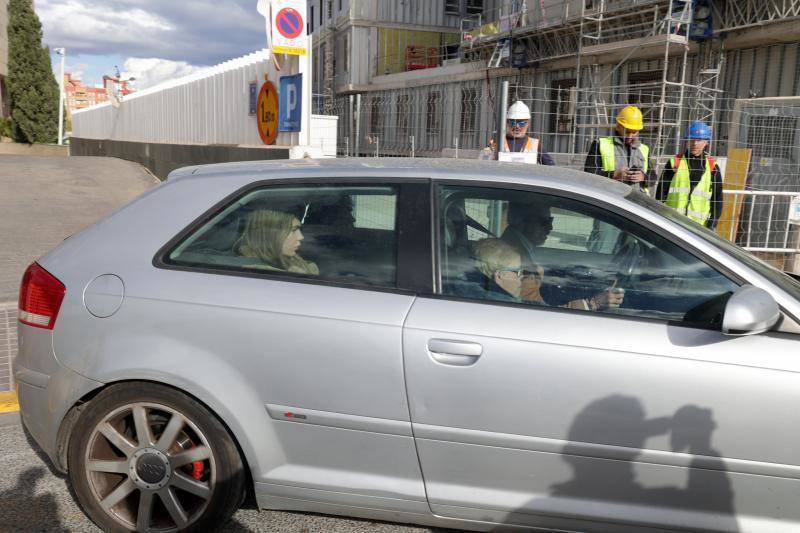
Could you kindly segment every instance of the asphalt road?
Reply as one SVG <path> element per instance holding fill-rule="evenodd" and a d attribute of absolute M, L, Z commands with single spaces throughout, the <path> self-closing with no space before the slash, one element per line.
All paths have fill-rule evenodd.
<path fill-rule="evenodd" d="M 28 441 L 19 423 L 18 413 L 0 414 L 0 533 L 48 533 L 83 532 L 100 533 L 99 529 L 84 515 L 73 498 L 65 478 L 51 471 L 49 464 L 40 450 L 35 450 Z M 265 511 L 259 511 L 253 508 L 242 508 L 221 531 L 228 533 L 275 533 L 279 532 L 300 533 L 324 532 L 359 533 L 432 533 L 436 530 L 360 520 L 345 519 L 313 514 Z"/>

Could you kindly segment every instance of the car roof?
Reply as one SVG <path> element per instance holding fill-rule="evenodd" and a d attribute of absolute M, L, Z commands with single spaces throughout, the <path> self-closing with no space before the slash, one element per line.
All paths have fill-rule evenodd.
<path fill-rule="evenodd" d="M 252 175 L 253 181 L 267 179 L 282 179 L 295 177 L 314 178 L 336 178 L 340 177 L 355 178 L 428 178 L 470 181 L 488 181 L 500 183 L 536 185 L 551 188 L 560 188 L 590 195 L 594 192 L 606 195 L 623 196 L 629 193 L 632 188 L 617 181 L 576 170 L 562 167 L 491 161 L 439 158 L 334 158 L 328 159 L 294 159 L 238 162 L 186 167 L 172 172 L 169 176 L 170 181 L 195 177 L 227 177 Z"/>

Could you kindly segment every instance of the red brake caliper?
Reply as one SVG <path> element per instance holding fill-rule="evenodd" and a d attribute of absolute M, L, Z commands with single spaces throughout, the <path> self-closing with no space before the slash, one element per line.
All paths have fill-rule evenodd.
<path fill-rule="evenodd" d="M 202 461 L 196 461 L 192 463 L 192 477 L 196 480 L 200 480 L 202 476 L 204 470 Z"/>

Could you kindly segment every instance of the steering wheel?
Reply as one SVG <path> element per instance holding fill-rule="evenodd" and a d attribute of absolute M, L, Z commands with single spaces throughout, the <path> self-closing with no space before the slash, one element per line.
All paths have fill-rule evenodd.
<path fill-rule="evenodd" d="M 633 237 L 628 237 L 622 246 L 616 251 L 609 264 L 609 270 L 612 274 L 616 273 L 618 285 L 622 286 L 631 280 L 637 268 L 644 258 L 646 250 L 640 241 Z"/>

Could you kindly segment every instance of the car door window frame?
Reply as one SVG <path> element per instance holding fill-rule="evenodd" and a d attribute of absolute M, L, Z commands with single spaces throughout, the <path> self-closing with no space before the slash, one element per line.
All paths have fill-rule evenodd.
<path fill-rule="evenodd" d="M 357 178 L 347 177 L 282 178 L 256 181 L 239 188 L 210 207 L 162 246 L 153 257 L 152 263 L 154 268 L 229 276 L 277 280 L 281 281 L 403 294 L 432 293 L 433 268 L 432 239 L 430 228 L 432 220 L 432 195 L 431 180 L 427 178 L 390 178 L 383 176 L 365 176 Z M 287 272 L 242 270 L 224 266 L 176 264 L 168 259 L 169 254 L 187 238 L 192 235 L 225 209 L 252 192 L 271 188 L 290 187 L 310 187 L 315 186 L 396 187 L 397 193 L 395 220 L 396 247 L 395 254 L 395 286 L 301 276 Z"/>
<path fill-rule="evenodd" d="M 716 331 L 716 329 L 705 326 L 658 318 L 636 315 L 621 315 L 549 306 L 532 306 L 526 303 L 509 302 L 490 300 L 483 300 L 442 293 L 442 280 L 441 233 L 440 214 L 440 187 L 464 187 L 507 190 L 541 194 L 581 203 L 611 212 L 632 224 L 651 232 L 683 250 L 697 260 L 710 267 L 736 285 L 740 286 L 748 282 L 743 278 L 715 260 L 707 256 L 691 244 L 680 239 L 647 220 L 617 206 L 590 197 L 541 186 L 510 183 L 487 182 L 475 180 L 440 180 L 434 179 L 432 185 L 434 226 L 434 285 L 436 290 L 432 297 L 482 304 L 512 306 L 551 312 L 572 313 L 587 313 L 606 318 L 664 323 L 681 327 Z"/>

